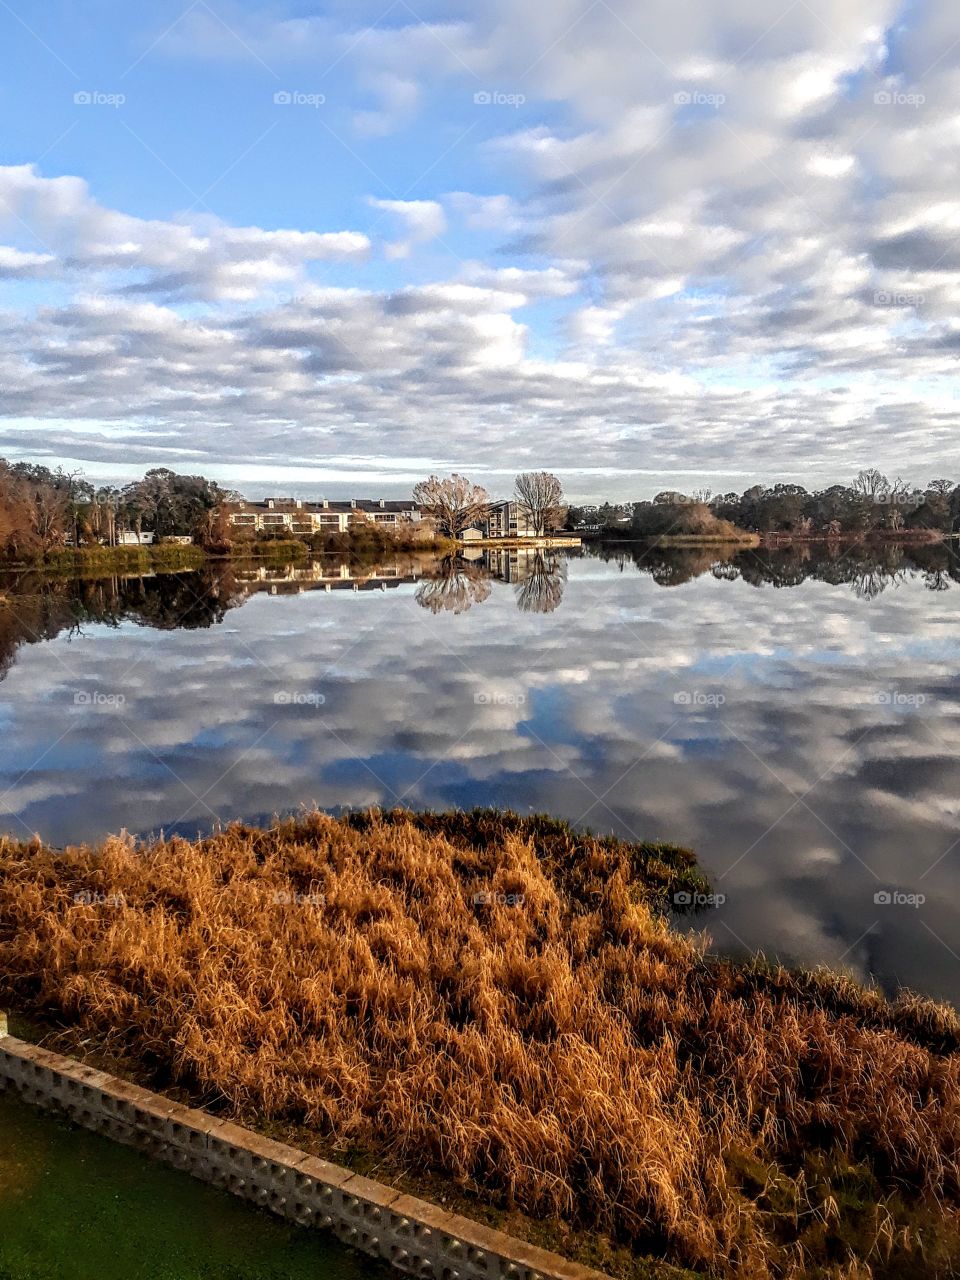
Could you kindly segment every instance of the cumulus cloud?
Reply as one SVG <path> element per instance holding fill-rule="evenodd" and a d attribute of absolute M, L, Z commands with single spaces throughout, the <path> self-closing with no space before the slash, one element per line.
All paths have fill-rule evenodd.
<path fill-rule="evenodd" d="M 40 271 L 94 275 L 98 273 L 132 273 L 138 278 L 119 286 L 130 292 L 211 301 L 250 300 L 272 286 L 297 280 L 308 262 L 358 260 L 370 252 L 368 237 L 356 231 L 321 232 L 228 226 L 208 217 L 178 221 L 143 220 L 102 206 L 91 194 L 85 181 L 75 177 L 45 178 L 32 166 L 0 166 L 0 229 L 8 234 L 27 229 L 48 253 L 25 253 L 11 247 L 0 249 L 0 271 Z"/>
<path fill-rule="evenodd" d="M 443 208 L 438 202 L 430 200 L 399 200 L 370 198 L 371 205 L 398 220 L 405 233 L 402 238 L 389 244 L 387 248 L 388 256 L 395 258 L 407 258 L 415 246 L 428 242 L 443 234 L 446 229 L 446 220 Z"/>

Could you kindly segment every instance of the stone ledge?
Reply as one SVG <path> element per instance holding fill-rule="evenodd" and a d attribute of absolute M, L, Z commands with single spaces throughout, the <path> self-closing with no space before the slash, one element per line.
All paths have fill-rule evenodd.
<path fill-rule="evenodd" d="M 0 1013 L 0 1088 L 10 1086 L 32 1104 L 56 1108 L 82 1126 L 127 1144 L 299 1224 L 332 1230 L 340 1240 L 423 1280 L 610 1280 L 603 1274 L 541 1248 L 242 1127 L 172 1101 L 142 1087 L 8 1035 L 5 1016 Z"/>

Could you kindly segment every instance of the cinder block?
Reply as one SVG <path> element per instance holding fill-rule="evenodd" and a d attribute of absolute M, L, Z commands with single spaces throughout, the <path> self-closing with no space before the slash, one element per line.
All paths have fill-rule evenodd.
<path fill-rule="evenodd" d="M 79 1123 L 305 1226 L 332 1230 L 344 1243 L 388 1262 L 400 1272 L 426 1280 L 609 1280 L 599 1273 L 327 1161 L 178 1103 L 78 1062 L 11 1037 L 0 1014 L 0 1087 L 13 1087 L 28 1103 L 57 1108 Z"/>

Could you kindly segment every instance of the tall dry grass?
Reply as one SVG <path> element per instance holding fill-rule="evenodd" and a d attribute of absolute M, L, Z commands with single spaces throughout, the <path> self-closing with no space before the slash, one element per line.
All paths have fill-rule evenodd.
<path fill-rule="evenodd" d="M 163 1080 L 176 1079 L 202 1100 L 225 1099 L 235 1110 L 309 1124 L 340 1142 L 375 1149 L 407 1169 L 438 1171 L 497 1200 L 704 1271 L 749 1277 L 951 1275 L 960 1197 L 960 1023 L 949 1011 L 916 998 L 892 1004 L 842 978 L 707 962 L 698 944 L 672 930 L 655 908 L 670 885 L 694 883 L 696 872 L 684 851 L 576 836 L 561 824 L 491 814 L 309 816 L 265 830 L 236 826 L 197 843 L 175 838 L 140 848 L 124 838 L 65 852 L 0 840 L 0 998 L 16 1007 L 68 1019 Z"/>

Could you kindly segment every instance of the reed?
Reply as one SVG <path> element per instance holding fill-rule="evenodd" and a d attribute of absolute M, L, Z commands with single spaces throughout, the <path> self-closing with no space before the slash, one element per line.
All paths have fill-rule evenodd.
<path fill-rule="evenodd" d="M 794 973 L 771 965 L 712 962 L 700 942 L 670 927 L 662 907 L 676 887 L 703 887 L 692 856 L 682 849 L 587 836 L 555 821 L 489 811 L 447 815 L 398 812 L 329 817 L 316 812 L 262 829 L 236 825 L 196 842 L 175 838 L 141 846 L 126 838 L 66 850 L 0 840 L 0 998 L 17 1008 L 70 1023 L 159 1082 L 174 1081 L 207 1105 L 218 1099 L 236 1114 L 309 1126 L 341 1146 L 360 1145 L 412 1173 L 443 1174 L 471 1193 L 624 1249 L 717 1276 L 810 1277 L 948 1276 L 960 1265 L 960 1019 L 945 1007 L 907 995 L 893 1003 L 839 975 Z"/>

